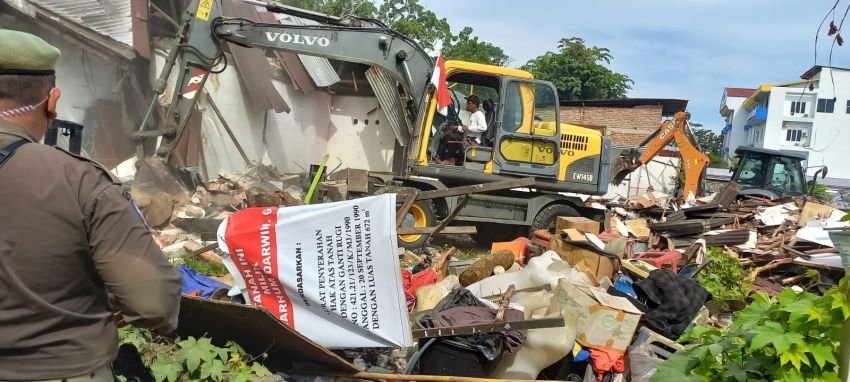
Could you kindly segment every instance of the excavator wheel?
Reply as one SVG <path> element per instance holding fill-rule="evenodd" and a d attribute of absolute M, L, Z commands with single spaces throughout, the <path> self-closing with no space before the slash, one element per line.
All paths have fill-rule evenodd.
<path fill-rule="evenodd" d="M 540 229 L 547 229 L 549 232 L 554 233 L 556 225 L 557 218 L 561 216 L 574 217 L 582 216 L 571 206 L 566 204 L 552 204 L 540 210 L 533 220 L 529 235 L 533 235 L 533 232 Z"/>
<path fill-rule="evenodd" d="M 413 203 L 407 213 L 402 222 L 401 227 L 415 227 L 420 228 L 436 226 L 437 222 L 436 216 L 432 202 L 429 200 L 421 200 Z M 414 250 L 422 248 L 428 239 L 428 235 L 418 234 L 413 235 L 398 235 L 397 240 L 398 246 L 407 249 Z M 381 188 L 375 192 L 375 195 L 390 193 L 402 193 L 408 188 L 392 185 Z"/>

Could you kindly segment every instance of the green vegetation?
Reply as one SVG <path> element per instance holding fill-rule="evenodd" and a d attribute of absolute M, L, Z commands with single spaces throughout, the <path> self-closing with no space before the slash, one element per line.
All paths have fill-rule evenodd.
<path fill-rule="evenodd" d="M 604 65 L 610 64 L 613 57 L 609 49 L 595 46 L 587 46 L 583 39 L 574 37 L 560 39 L 557 52 L 548 52 L 528 62 L 522 69 L 529 71 L 538 79 L 552 82 L 557 89 L 560 100 L 603 99 L 624 98 L 634 82 L 627 76 L 613 71 Z"/>
<path fill-rule="evenodd" d="M 737 258 L 726 254 L 722 248 L 713 247 L 708 249 L 707 254 L 707 260 L 709 262 L 696 277 L 696 281 L 712 294 L 713 298 L 720 308 L 724 310 L 728 308 L 728 303 L 732 301 L 744 301 L 748 295 L 751 289 L 751 283 L 748 278 Z"/>
<path fill-rule="evenodd" d="M 839 284 L 820 296 L 808 292 L 798 293 L 788 287 L 772 300 L 763 292 L 756 293 L 752 304 L 736 314 L 736 318 L 728 330 L 721 330 L 699 326 L 686 333 L 680 342 L 695 342 L 659 365 L 651 381 L 717 381 L 722 382 L 765 381 L 839 381 L 838 353 L 843 322 L 850 317 L 850 297 L 848 293 L 848 278 L 844 277 Z"/>
<path fill-rule="evenodd" d="M 227 275 L 229 273 L 225 266 L 222 264 L 211 262 L 198 257 L 191 257 L 183 260 L 188 267 L 203 275 L 219 277 Z"/>
<path fill-rule="evenodd" d="M 219 347 L 212 344 L 209 338 L 190 338 L 175 340 L 157 336 L 147 330 L 130 327 L 119 329 L 120 342 L 133 344 L 139 351 L 145 364 L 150 366 L 157 382 L 211 381 L 222 382 L 236 382 L 251 381 L 258 377 L 271 376 L 270 371 L 245 352 L 238 344 L 229 341 L 225 347 Z"/>
<path fill-rule="evenodd" d="M 815 186 L 814 193 L 810 196 L 812 196 L 820 202 L 823 203 L 827 203 L 831 201 L 831 195 L 827 192 L 828 188 L 825 184 L 816 184 Z"/>

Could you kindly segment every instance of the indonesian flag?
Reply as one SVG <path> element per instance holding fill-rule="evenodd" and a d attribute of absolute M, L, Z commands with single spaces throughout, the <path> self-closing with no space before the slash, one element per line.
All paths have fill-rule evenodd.
<path fill-rule="evenodd" d="M 434 71 L 430 82 L 435 86 L 436 90 L 435 93 L 437 105 L 437 112 L 444 116 L 448 116 L 448 106 L 452 103 L 446 79 L 445 62 L 441 52 L 438 57 Z"/>

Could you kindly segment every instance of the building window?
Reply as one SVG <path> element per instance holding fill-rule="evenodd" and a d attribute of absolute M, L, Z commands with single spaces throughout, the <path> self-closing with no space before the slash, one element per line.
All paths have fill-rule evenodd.
<path fill-rule="evenodd" d="M 793 101 L 792 103 L 791 101 L 791 115 L 800 114 L 804 114 L 806 111 L 806 102 L 797 101 Z"/>
<path fill-rule="evenodd" d="M 846 113 L 850 114 L 850 100 L 848 100 L 847 103 L 846 109 Z"/>
<path fill-rule="evenodd" d="M 791 142 L 800 142 L 802 139 L 802 132 L 801 130 L 793 129 L 788 129 L 786 132 L 786 141 Z"/>
<path fill-rule="evenodd" d="M 835 100 L 834 98 L 832 99 L 818 99 L 817 108 L 817 112 L 829 113 L 833 113 L 834 111 Z"/>

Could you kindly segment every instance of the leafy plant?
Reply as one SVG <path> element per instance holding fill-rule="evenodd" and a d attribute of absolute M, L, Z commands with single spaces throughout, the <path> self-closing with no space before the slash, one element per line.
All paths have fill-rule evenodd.
<path fill-rule="evenodd" d="M 223 264 L 211 262 L 199 257 L 184 258 L 184 263 L 189 267 L 193 269 L 197 272 L 204 275 L 221 277 L 229 274 L 228 270 Z"/>
<path fill-rule="evenodd" d="M 659 365 L 651 381 L 718 381 L 722 382 L 761 381 L 839 381 L 838 353 L 843 322 L 850 317 L 850 299 L 848 295 L 848 278 L 844 277 L 840 283 L 821 296 L 806 292 L 798 293 L 788 287 L 773 300 L 762 292 L 756 293 L 752 304 L 738 313 L 731 327 L 727 331 L 697 326 L 680 338 L 682 342 L 696 341 Z"/>
<path fill-rule="evenodd" d="M 831 198 L 830 194 L 827 192 L 828 188 L 825 184 L 816 184 L 815 186 L 814 193 L 811 195 L 820 202 L 825 203 L 830 202 Z"/>
<path fill-rule="evenodd" d="M 715 301 L 720 309 L 727 309 L 729 301 L 743 301 L 748 295 L 751 289 L 751 283 L 739 262 L 738 259 L 725 253 L 722 248 L 714 247 L 707 250 L 707 260 L 709 262 L 696 277 L 696 281 L 712 294 Z"/>
<path fill-rule="evenodd" d="M 130 327 L 119 329 L 120 342 L 133 344 L 139 351 L 145 364 L 149 366 L 157 382 L 211 381 L 228 382 L 250 381 L 256 378 L 271 375 L 270 371 L 245 352 L 239 345 L 231 341 L 224 348 L 213 345 L 210 339 L 205 337 L 199 338 L 190 337 L 183 339 L 173 340 L 164 337 L 154 336 L 151 331 Z"/>

